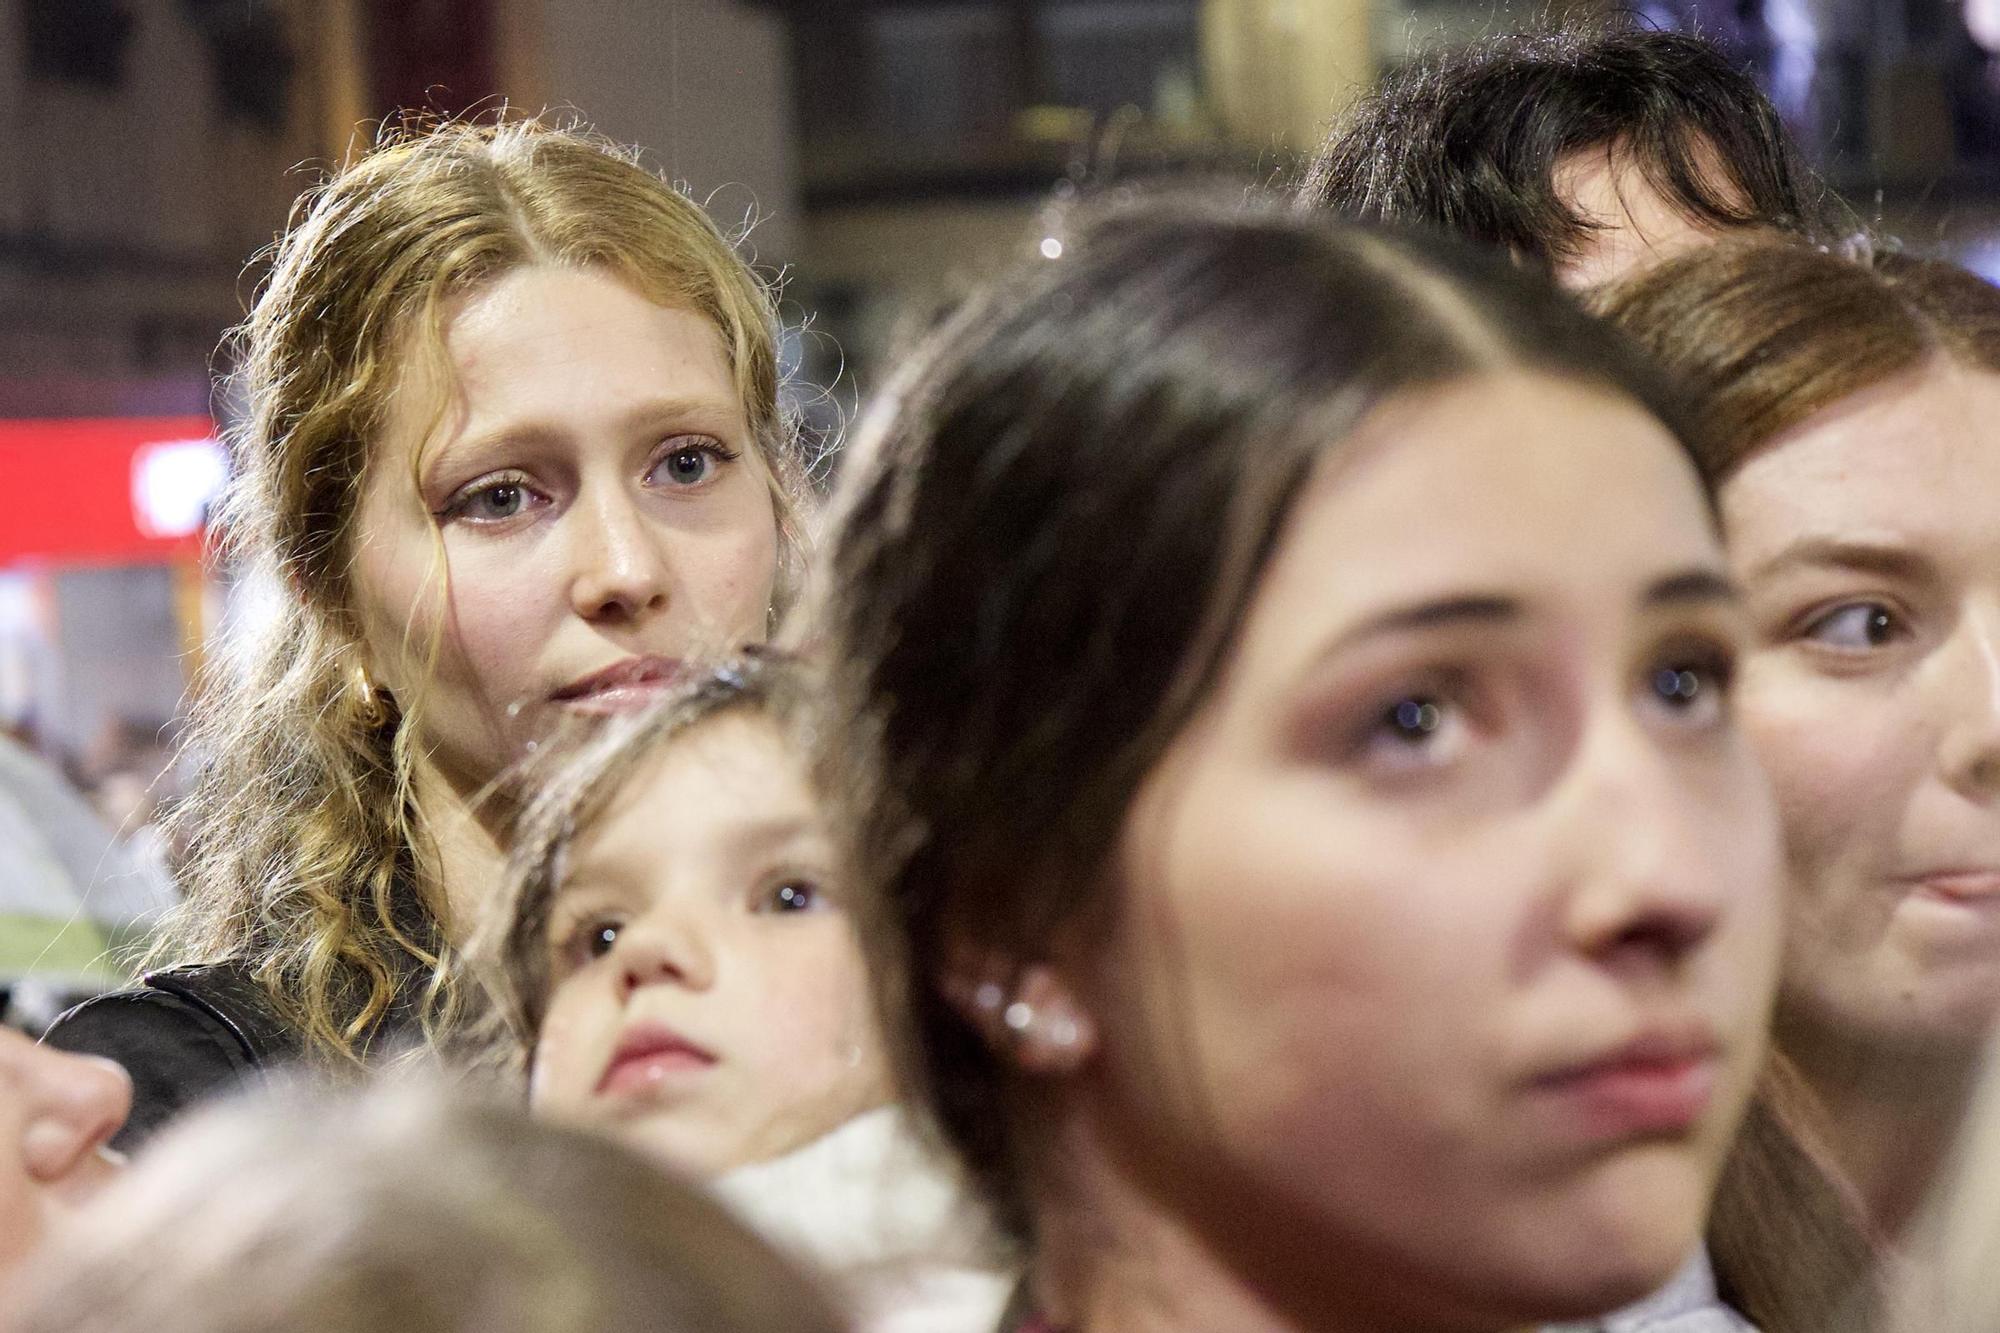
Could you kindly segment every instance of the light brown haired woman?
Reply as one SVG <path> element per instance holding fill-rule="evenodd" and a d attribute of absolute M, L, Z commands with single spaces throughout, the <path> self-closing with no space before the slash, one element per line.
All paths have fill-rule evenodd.
<path fill-rule="evenodd" d="M 1897 1247 L 1950 1148 L 2000 1002 L 2000 290 L 1955 266 L 1890 255 L 1860 262 L 1785 244 L 1740 242 L 1688 253 L 1602 295 L 1603 309 L 1690 386 L 1707 445 L 1702 463 L 1719 490 L 1731 562 L 1748 595 L 1755 633 L 1742 676 L 1741 718 L 1778 790 L 1789 859 L 1787 950 L 1776 1020 L 1776 1113 L 1876 1245 Z M 1838 1296 L 1857 1276 L 1787 1244 L 1781 1216 L 1798 1210 L 1796 1191 L 1758 1191 L 1753 1169 L 1724 1192 L 1718 1241 L 1723 1272 L 1789 1302 L 1805 1286 Z M 1760 1312 L 1767 1327 L 1826 1327 L 1826 1309 L 1809 1321 Z"/>
<path fill-rule="evenodd" d="M 350 1066 L 392 1034 L 434 1033 L 450 1025 L 463 997 L 448 958 L 499 870 L 508 802 L 488 789 L 558 720 L 642 705 L 688 661 L 766 636 L 798 567 L 800 471 L 778 399 L 773 310 L 766 291 L 699 208 L 617 149 L 582 133 L 519 121 L 396 135 L 303 199 L 240 339 L 248 416 L 234 441 L 237 474 L 222 526 L 237 562 L 275 588 L 280 611 L 206 694 L 190 731 L 201 774 L 182 815 L 187 906 L 170 931 L 143 986 L 85 1005 L 57 1023 L 51 1041 L 123 1061 L 137 1087 L 128 1143 L 216 1085 L 275 1058 Z"/>

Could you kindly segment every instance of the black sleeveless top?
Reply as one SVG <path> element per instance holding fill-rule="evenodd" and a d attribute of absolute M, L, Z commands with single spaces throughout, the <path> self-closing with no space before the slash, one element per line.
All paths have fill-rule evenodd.
<path fill-rule="evenodd" d="M 111 1144 L 122 1151 L 131 1151 L 186 1108 L 258 1078 L 265 1068 L 297 1059 L 303 1049 L 298 1035 L 277 1013 L 245 963 L 177 967 L 147 974 L 138 986 L 93 998 L 60 1015 L 43 1040 L 53 1048 L 112 1059 L 128 1070 L 134 1085 L 133 1110 Z"/>

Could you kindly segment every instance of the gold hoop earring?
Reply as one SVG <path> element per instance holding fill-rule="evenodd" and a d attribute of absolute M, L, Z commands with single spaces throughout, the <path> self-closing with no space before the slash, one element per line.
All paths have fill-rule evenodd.
<path fill-rule="evenodd" d="M 364 664 L 356 663 L 350 674 L 349 686 L 355 698 L 359 715 L 366 724 L 377 728 L 385 724 L 391 719 L 387 696 L 373 681 Z"/>

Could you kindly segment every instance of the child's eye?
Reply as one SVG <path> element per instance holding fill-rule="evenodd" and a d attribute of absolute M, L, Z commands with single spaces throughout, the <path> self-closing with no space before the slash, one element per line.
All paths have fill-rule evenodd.
<path fill-rule="evenodd" d="M 820 907 L 824 901 L 820 889 L 809 880 L 787 880 L 776 886 L 763 900 L 759 910 L 773 914 L 781 914 L 811 911 Z"/>
<path fill-rule="evenodd" d="M 623 922 L 607 918 L 586 922 L 565 935 L 559 953 L 569 967 L 576 968 L 606 956 L 611 952 L 622 932 Z"/>

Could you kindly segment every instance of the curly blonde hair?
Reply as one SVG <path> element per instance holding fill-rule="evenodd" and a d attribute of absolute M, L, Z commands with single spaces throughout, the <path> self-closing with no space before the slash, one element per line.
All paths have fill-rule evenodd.
<path fill-rule="evenodd" d="M 449 1027 L 461 1006 L 456 970 L 446 965 L 454 933 L 412 785 L 421 697 L 393 700 L 357 686 L 352 559 L 356 515 L 391 396 L 414 355 L 444 366 L 443 333 L 452 302 L 510 272 L 536 263 L 605 271 L 653 302 L 699 311 L 719 327 L 773 495 L 781 551 L 775 599 L 787 599 L 801 577 L 806 486 L 792 422 L 781 408 L 773 297 L 703 211 L 625 151 L 579 128 L 507 119 L 400 128 L 299 201 L 250 316 L 234 335 L 246 418 L 232 436 L 235 476 L 218 524 L 236 567 L 285 591 L 281 614 L 237 654 L 237 668 L 204 681 L 187 738 L 204 767 L 180 818 L 186 900 L 150 959 L 245 963 L 316 1063 L 358 1062 L 388 1014 L 417 1015 L 427 1036 Z"/>

